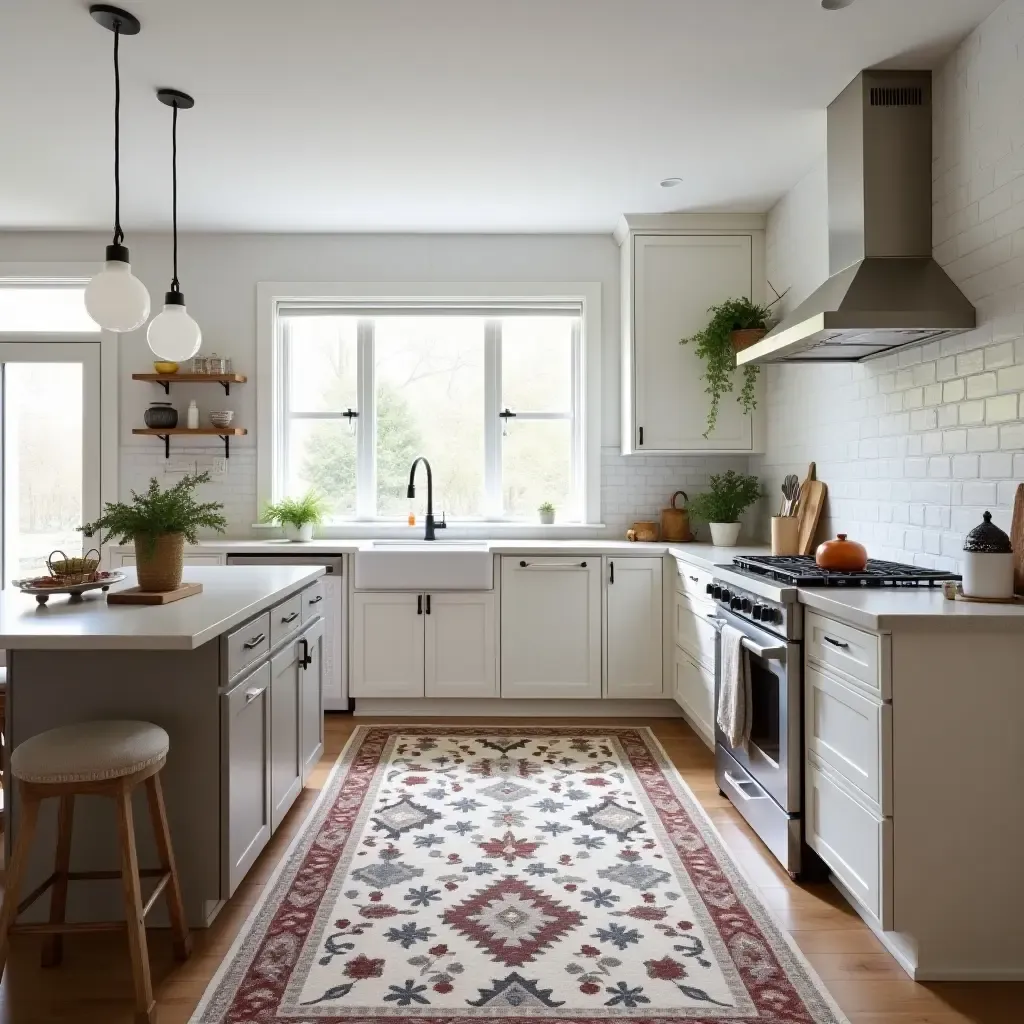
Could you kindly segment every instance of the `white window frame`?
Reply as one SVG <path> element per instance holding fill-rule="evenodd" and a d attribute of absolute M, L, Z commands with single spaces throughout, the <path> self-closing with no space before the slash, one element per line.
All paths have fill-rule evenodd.
<path fill-rule="evenodd" d="M 576 428 L 573 443 L 574 490 L 581 504 L 572 527 L 600 524 L 601 285 L 597 282 L 485 283 L 330 283 L 260 282 L 257 286 L 258 313 L 257 334 L 257 508 L 279 495 L 283 484 L 283 455 L 287 429 L 284 419 L 286 386 L 280 310 L 289 305 L 320 305 L 354 308 L 415 306 L 454 307 L 493 308 L 496 320 L 501 308 L 535 305 L 541 315 L 544 305 L 571 304 L 580 306 L 578 335 L 573 338 L 572 406 L 567 413 L 523 410 L 516 419 L 573 418 Z M 464 520 L 468 523 L 509 523 L 522 527 L 522 521 L 504 518 L 499 483 L 501 436 L 500 412 L 501 384 L 500 336 L 493 319 L 485 325 L 485 474 L 482 519 Z M 360 406 L 357 459 L 361 481 L 368 479 L 374 465 L 375 417 L 371 401 L 368 408 L 366 398 L 373 395 L 373 347 L 363 339 L 358 349 L 358 391 L 365 398 Z M 356 519 L 326 527 L 325 533 L 337 535 L 394 520 L 374 515 L 376 487 L 358 489 Z"/>

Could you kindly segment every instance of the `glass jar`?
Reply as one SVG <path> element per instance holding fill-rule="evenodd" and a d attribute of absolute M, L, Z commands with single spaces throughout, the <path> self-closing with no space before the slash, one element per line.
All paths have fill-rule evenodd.
<path fill-rule="evenodd" d="M 215 375 L 220 375 L 225 373 L 224 364 L 224 360 L 213 351 L 208 360 L 208 373 Z"/>
<path fill-rule="evenodd" d="M 206 374 L 209 372 L 208 367 L 208 360 L 205 356 L 197 355 L 192 359 L 192 373 L 197 374 Z"/>

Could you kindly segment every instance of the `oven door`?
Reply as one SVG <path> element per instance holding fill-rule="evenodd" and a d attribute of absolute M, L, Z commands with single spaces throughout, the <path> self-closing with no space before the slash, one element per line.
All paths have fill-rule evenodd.
<path fill-rule="evenodd" d="M 721 656 L 716 660 L 716 740 L 763 788 L 787 812 L 794 813 L 800 810 L 802 712 L 801 689 L 801 647 L 799 643 L 786 641 L 733 614 L 726 609 L 718 608 L 721 624 L 728 624 L 742 632 L 749 665 L 752 712 L 751 736 L 746 750 L 732 747 L 717 725 L 717 708 L 721 684 Z"/>

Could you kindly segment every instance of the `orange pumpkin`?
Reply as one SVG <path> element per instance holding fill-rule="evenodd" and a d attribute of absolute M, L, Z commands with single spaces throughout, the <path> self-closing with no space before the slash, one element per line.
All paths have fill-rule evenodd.
<path fill-rule="evenodd" d="M 824 569 L 829 570 L 857 572 L 863 570 L 867 563 L 867 552 L 864 546 L 856 542 L 848 540 L 846 534 L 840 532 L 835 539 L 823 542 L 816 550 L 815 559 L 818 566 Z"/>

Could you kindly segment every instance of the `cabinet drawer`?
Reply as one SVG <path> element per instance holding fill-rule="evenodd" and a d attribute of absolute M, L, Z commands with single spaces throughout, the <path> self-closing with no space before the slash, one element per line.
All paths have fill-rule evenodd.
<path fill-rule="evenodd" d="M 270 641 L 271 647 L 275 647 L 288 635 L 300 628 L 302 621 L 303 592 L 300 592 L 273 607 L 270 612 Z"/>
<path fill-rule="evenodd" d="M 708 671 L 713 672 L 715 665 L 715 647 L 717 640 L 717 632 L 709 620 L 710 610 L 706 611 L 682 594 L 676 592 L 674 607 L 674 636 L 676 646 L 682 648 L 692 656 L 694 660 Z"/>
<path fill-rule="evenodd" d="M 814 668 L 808 667 L 805 674 L 805 739 L 807 749 L 837 772 L 863 794 L 882 815 L 891 813 L 890 755 L 891 749 L 891 706 L 871 699 Z"/>
<path fill-rule="evenodd" d="M 325 590 L 323 578 L 319 578 L 316 582 L 301 592 L 301 623 L 305 623 L 324 612 Z"/>
<path fill-rule="evenodd" d="M 695 600 L 705 602 L 712 601 L 706 589 L 712 583 L 712 574 L 704 569 L 699 569 L 692 565 L 677 558 L 675 562 L 677 570 L 675 589 L 677 593 L 682 593 Z"/>
<path fill-rule="evenodd" d="M 888 652 L 888 639 L 856 628 L 809 611 L 805 617 L 805 649 L 807 661 L 841 673 L 881 695 L 884 700 L 890 697 L 889 669 L 882 651 Z"/>
<path fill-rule="evenodd" d="M 818 853 L 850 893 L 887 929 L 892 928 L 892 819 L 878 817 L 857 800 L 840 781 L 830 774 L 809 755 L 806 764 L 806 838 L 808 845 Z"/>
<path fill-rule="evenodd" d="M 227 673 L 229 678 L 234 677 L 247 666 L 266 654 L 270 648 L 270 613 L 269 610 L 226 636 L 225 641 L 227 648 Z"/>

